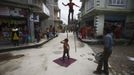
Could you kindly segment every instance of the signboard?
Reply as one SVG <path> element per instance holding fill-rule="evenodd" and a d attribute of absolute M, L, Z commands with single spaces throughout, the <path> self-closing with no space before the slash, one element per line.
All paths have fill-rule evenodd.
<path fill-rule="evenodd" d="M 10 15 L 9 10 L 9 8 L 8 7 L 4 7 L 0 6 L 0 15 L 9 16 Z"/>
<path fill-rule="evenodd" d="M 25 17 L 27 13 L 26 10 L 24 10 L 20 8 L 10 8 L 10 15 L 13 16 Z"/>
<path fill-rule="evenodd" d="M 39 22 L 39 15 L 33 14 L 31 14 L 30 17 L 30 21 L 37 22 Z"/>
<path fill-rule="evenodd" d="M 0 6 L 0 15 L 5 16 L 12 16 L 25 17 L 27 14 L 27 10 L 26 10 L 19 8 L 13 8 Z"/>
<path fill-rule="evenodd" d="M 43 11 L 46 15 L 50 16 L 50 14 L 49 10 L 45 5 L 44 3 L 43 5 Z"/>

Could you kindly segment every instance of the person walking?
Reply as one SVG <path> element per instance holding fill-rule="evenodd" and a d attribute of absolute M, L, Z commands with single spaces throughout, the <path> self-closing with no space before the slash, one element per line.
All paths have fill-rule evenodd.
<path fill-rule="evenodd" d="M 104 49 L 101 60 L 98 62 L 98 67 L 97 65 L 96 71 L 92 72 L 95 74 L 101 74 L 103 72 L 107 75 L 109 75 L 108 66 L 108 60 L 110 56 L 112 53 L 113 41 L 112 34 L 110 29 L 106 29 L 108 30 L 105 30 L 104 35 Z M 104 70 L 102 70 L 102 67 L 104 67 Z"/>
<path fill-rule="evenodd" d="M 69 0 L 70 2 L 66 4 L 62 3 L 64 2 L 61 3 L 65 6 L 69 6 L 69 11 L 68 18 L 68 22 L 70 22 L 70 14 L 72 14 L 72 20 L 73 22 L 73 17 L 74 11 L 73 7 L 75 4 L 76 7 L 80 7 L 71 1 L 73 0 Z"/>
<path fill-rule="evenodd" d="M 52 25 L 50 25 L 49 30 L 49 37 L 52 38 L 53 36 L 53 29 Z"/>
<path fill-rule="evenodd" d="M 36 27 L 34 33 L 35 33 L 35 37 L 37 41 L 37 43 L 40 42 L 40 28 L 38 27 Z"/>
<path fill-rule="evenodd" d="M 49 33 L 49 28 L 46 28 L 46 34 L 47 40 L 50 38 Z"/>
<path fill-rule="evenodd" d="M 68 59 L 70 59 L 69 53 L 70 47 L 68 43 L 68 39 L 67 38 L 62 41 L 61 42 L 63 45 L 63 50 L 64 48 L 63 53 L 63 57 L 62 58 L 64 62 L 65 59 L 65 55 L 67 54 Z"/>

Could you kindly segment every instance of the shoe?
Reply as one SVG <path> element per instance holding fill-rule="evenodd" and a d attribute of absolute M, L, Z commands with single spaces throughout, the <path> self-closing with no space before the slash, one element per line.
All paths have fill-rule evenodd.
<path fill-rule="evenodd" d="M 104 75 L 109 75 L 109 72 L 107 72 L 104 70 L 102 70 L 102 73 L 106 74 Z"/>
<path fill-rule="evenodd" d="M 105 70 L 102 70 L 102 73 L 105 73 Z"/>
<path fill-rule="evenodd" d="M 101 72 L 99 71 L 95 71 L 92 73 L 97 74 L 101 74 Z"/>

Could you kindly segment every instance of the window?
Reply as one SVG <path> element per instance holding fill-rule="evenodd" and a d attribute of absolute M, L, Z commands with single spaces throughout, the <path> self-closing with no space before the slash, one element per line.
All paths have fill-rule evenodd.
<path fill-rule="evenodd" d="M 108 5 L 113 6 L 126 6 L 127 4 L 127 0 L 108 0 Z"/>
<path fill-rule="evenodd" d="M 89 0 L 88 3 L 88 8 L 89 10 L 93 8 L 94 6 L 94 0 Z"/>

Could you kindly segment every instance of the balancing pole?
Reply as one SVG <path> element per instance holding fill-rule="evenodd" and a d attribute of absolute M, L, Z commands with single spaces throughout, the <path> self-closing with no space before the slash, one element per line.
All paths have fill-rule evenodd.
<path fill-rule="evenodd" d="M 74 23 L 75 26 L 74 31 L 74 40 L 75 48 L 75 52 L 77 52 L 76 43 L 76 35 L 75 37 L 76 33 L 76 24 Z"/>

